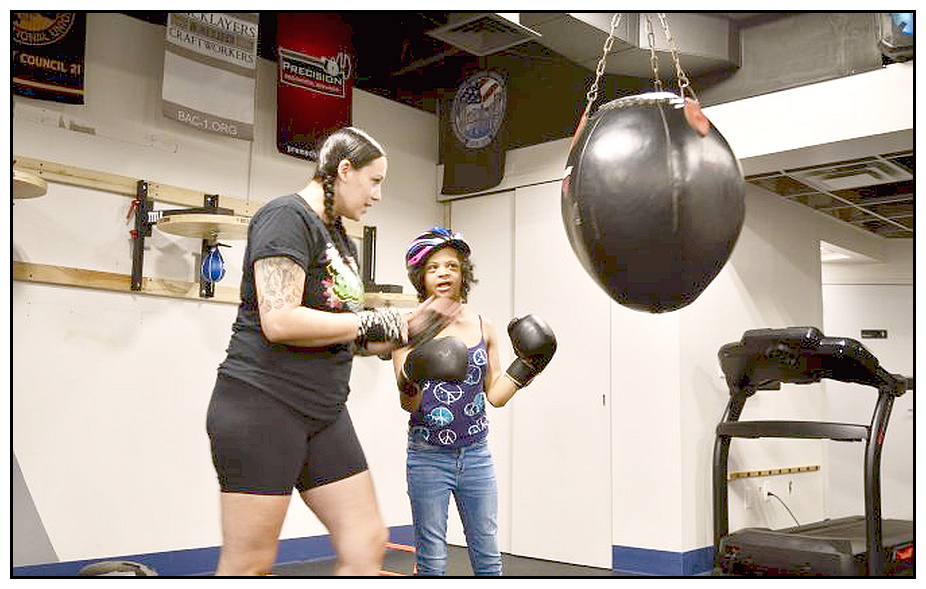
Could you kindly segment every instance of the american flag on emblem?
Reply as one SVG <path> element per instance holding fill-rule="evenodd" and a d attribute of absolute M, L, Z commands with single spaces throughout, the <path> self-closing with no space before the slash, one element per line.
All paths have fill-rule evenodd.
<path fill-rule="evenodd" d="M 483 108 L 488 108 L 495 101 L 496 93 L 499 88 L 498 82 L 490 77 L 486 77 L 479 80 L 479 85 L 470 85 L 464 89 L 462 98 L 466 104 L 482 104 Z"/>

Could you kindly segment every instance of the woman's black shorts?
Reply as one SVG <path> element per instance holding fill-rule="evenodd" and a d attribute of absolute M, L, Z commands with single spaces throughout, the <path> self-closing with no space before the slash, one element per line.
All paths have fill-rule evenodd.
<path fill-rule="evenodd" d="M 210 438 L 213 461 L 222 491 L 274 495 L 290 495 L 294 487 L 300 492 L 348 477 L 368 469 L 363 451 L 353 427 L 347 408 L 343 408 L 336 420 L 330 424 L 309 418 L 263 392 L 241 381 L 218 375 L 207 414 L 207 431 Z"/>

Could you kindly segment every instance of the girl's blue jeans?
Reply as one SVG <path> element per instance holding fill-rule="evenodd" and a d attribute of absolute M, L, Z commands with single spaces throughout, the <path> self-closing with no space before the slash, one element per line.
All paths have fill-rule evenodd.
<path fill-rule="evenodd" d="M 449 500 L 453 495 L 463 526 L 471 564 L 475 575 L 502 575 L 502 561 L 497 542 L 497 489 L 493 464 L 487 441 L 483 440 L 466 448 L 454 449 L 442 448 L 415 441 L 409 441 L 407 456 L 407 482 L 415 532 L 418 575 L 445 575 L 448 554 L 446 540 Z"/>

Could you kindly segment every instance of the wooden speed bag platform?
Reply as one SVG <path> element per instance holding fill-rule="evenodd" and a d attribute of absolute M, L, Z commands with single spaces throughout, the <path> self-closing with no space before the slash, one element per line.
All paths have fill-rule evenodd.
<path fill-rule="evenodd" d="M 212 240 L 222 239 L 229 240 L 245 240 L 247 236 L 250 218 L 245 216 L 207 213 L 175 213 L 162 217 L 157 223 L 158 229 L 167 233 L 179 236 Z"/>
<path fill-rule="evenodd" d="M 13 199 L 20 199 L 35 198 L 45 195 L 47 191 L 47 185 L 44 179 L 28 171 L 13 169 Z"/>

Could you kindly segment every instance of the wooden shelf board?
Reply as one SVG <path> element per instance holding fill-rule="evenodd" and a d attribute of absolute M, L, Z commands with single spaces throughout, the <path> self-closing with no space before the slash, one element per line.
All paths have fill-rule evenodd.
<path fill-rule="evenodd" d="M 135 198 L 137 183 L 140 179 L 33 158 L 14 155 L 14 171 L 19 170 L 31 173 L 45 181 L 89 188 Z M 148 181 L 148 197 L 155 201 L 173 205 L 192 207 L 203 207 L 205 192 Z M 233 210 L 236 215 L 251 217 L 264 202 L 254 202 L 231 196 L 219 195 L 219 206 Z M 351 236 L 359 239 L 363 239 L 363 224 L 343 217 L 342 221 L 347 232 Z"/>
<path fill-rule="evenodd" d="M 131 290 L 131 276 L 122 274 L 69 267 L 13 261 L 13 279 L 28 282 L 95 289 L 108 291 L 168 297 L 222 303 L 236 304 L 240 302 L 239 289 L 215 285 L 215 296 L 211 298 L 203 298 L 199 296 L 199 283 L 164 279 L 143 277 L 141 291 Z"/>
<path fill-rule="evenodd" d="M 123 274 L 70 267 L 23 262 L 13 260 L 12 265 L 13 280 L 44 284 L 95 289 L 117 292 L 158 296 L 238 305 L 240 301 L 240 288 L 214 285 L 214 297 L 204 298 L 199 296 L 199 283 L 165 279 L 143 277 L 141 291 L 131 291 L 131 276 Z M 365 297 L 367 305 L 373 307 L 390 306 L 403 307 L 412 307 L 417 305 L 417 298 L 414 294 L 394 293 L 368 293 Z"/>

